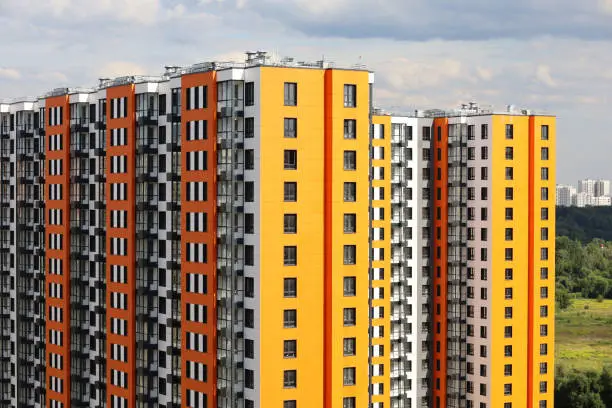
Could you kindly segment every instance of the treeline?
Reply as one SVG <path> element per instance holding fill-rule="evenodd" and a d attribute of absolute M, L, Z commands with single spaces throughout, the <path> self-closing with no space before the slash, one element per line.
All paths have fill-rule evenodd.
<path fill-rule="evenodd" d="M 584 243 L 589 242 L 597 238 L 612 242 L 612 207 L 588 207 L 584 208 L 570 207 L 556 207 L 556 228 L 557 236 L 566 236 L 572 239 L 577 239 Z"/>
<path fill-rule="evenodd" d="M 559 366 L 556 370 L 555 381 L 555 408 L 601 408 L 612 407 L 612 370 L 608 367 L 604 368 L 601 372 L 589 371 L 580 371 Z"/>

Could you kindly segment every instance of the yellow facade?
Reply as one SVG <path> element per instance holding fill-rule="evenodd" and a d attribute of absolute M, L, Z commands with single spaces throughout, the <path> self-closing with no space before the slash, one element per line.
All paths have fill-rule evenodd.
<path fill-rule="evenodd" d="M 502 407 L 509 402 L 514 407 L 538 407 L 541 400 L 547 400 L 547 407 L 552 407 L 554 343 L 554 199 L 555 174 L 554 159 L 554 118 L 510 115 L 494 115 L 492 119 L 491 220 L 492 229 L 491 234 L 491 311 L 490 394 L 489 399 L 492 407 Z M 549 124 L 549 141 L 541 141 L 541 124 Z M 540 280 L 540 267 L 545 265 L 549 267 L 548 280 Z M 549 160 L 541 160 L 541 149 L 544 145 L 549 147 Z M 548 344 L 548 355 L 540 357 L 540 345 L 543 341 Z M 539 362 L 548 362 L 548 374 L 540 375 Z M 540 248 L 548 248 L 548 261 L 540 261 Z M 548 299 L 540 299 L 540 286 L 548 286 Z M 506 138 L 506 124 L 513 124 L 513 139 Z M 548 336 L 540 337 L 540 324 L 548 324 Z M 548 181 L 541 181 L 541 167 L 548 167 Z M 548 227 L 548 241 L 541 241 L 541 227 Z M 548 306 L 548 317 L 540 318 L 540 308 L 543 304 Z M 548 201 L 541 200 L 541 187 L 548 187 Z M 548 221 L 540 221 L 541 210 L 548 207 Z M 540 394 L 540 381 L 547 381 L 548 392 Z M 513 208 L 513 220 L 506 220 L 506 208 Z M 513 240 L 506 240 L 506 228 L 512 228 Z M 512 384 L 511 395 L 505 395 L 504 384 Z M 505 356 L 505 346 L 512 346 L 512 357 Z M 512 260 L 506 260 L 506 248 L 512 248 Z M 509 363 L 512 367 L 512 375 L 506 375 L 504 367 Z M 506 318 L 505 307 L 512 307 L 512 318 Z M 507 179 L 506 170 L 510 166 L 513 170 L 512 180 Z M 506 188 L 512 188 L 513 200 L 506 198 Z M 508 268 L 512 269 L 512 280 L 506 280 L 505 275 Z M 506 337 L 505 329 L 508 325 L 512 327 L 511 338 Z M 506 288 L 512 288 L 512 299 L 506 299 Z M 513 158 L 507 159 L 507 148 L 512 148 Z M 530 402 L 529 395 L 534 395 Z"/>
<path fill-rule="evenodd" d="M 260 323 L 260 407 L 283 407 L 283 400 L 296 400 L 299 406 L 323 406 L 323 336 L 324 262 L 323 253 L 324 209 L 323 205 L 324 161 L 324 72 L 319 70 L 264 67 L 260 71 L 261 96 L 260 111 L 260 249 Z M 298 82 L 298 107 L 284 106 L 284 82 Z M 283 149 L 294 149 L 298 151 L 298 170 L 283 170 Z M 283 266 L 283 248 L 286 244 L 298 246 L 297 266 Z M 283 202 L 283 182 L 298 182 L 297 202 Z M 283 234 L 283 217 L 284 213 L 297 214 L 297 234 Z M 297 277 L 297 298 L 283 297 L 283 278 Z M 298 118 L 297 138 L 284 138 L 284 117 Z M 283 309 L 297 309 L 297 328 L 283 328 Z M 283 340 L 297 340 L 297 358 L 287 360 L 283 355 Z M 283 370 L 297 370 L 297 388 L 283 388 Z"/>

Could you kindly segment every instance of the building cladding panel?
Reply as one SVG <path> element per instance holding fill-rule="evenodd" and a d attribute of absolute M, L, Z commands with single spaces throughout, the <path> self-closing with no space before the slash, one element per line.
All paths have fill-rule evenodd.
<path fill-rule="evenodd" d="M 374 74 L 360 69 L 336 69 L 326 65 L 273 61 L 257 52 L 243 64 L 207 63 L 184 68 L 169 67 L 163 77 L 127 77 L 101 81 L 96 89 L 57 89 L 41 98 L 0 104 L 0 406 L 73 407 L 329 407 L 552 407 L 554 340 L 554 252 L 555 118 L 523 112 L 494 113 L 472 106 L 449 112 L 430 111 L 401 116 L 383 114 L 372 108 Z"/>

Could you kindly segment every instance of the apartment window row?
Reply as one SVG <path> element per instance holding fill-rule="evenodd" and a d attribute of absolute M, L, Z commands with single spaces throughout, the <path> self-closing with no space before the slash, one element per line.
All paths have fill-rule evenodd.
<path fill-rule="evenodd" d="M 201 243 L 186 243 L 186 258 L 187 262 L 202 263 L 207 263 L 207 244 Z"/>
<path fill-rule="evenodd" d="M 62 250 L 63 248 L 63 234 L 50 233 L 48 236 L 49 236 L 49 248 L 53 250 Z"/>
<path fill-rule="evenodd" d="M 127 283 L 127 266 L 121 265 L 111 265 L 111 281 L 114 283 Z"/>
<path fill-rule="evenodd" d="M 61 184 L 49 184 L 49 199 L 52 200 L 62 200 L 63 198 L 63 185 Z"/>
<path fill-rule="evenodd" d="M 202 382 L 207 382 L 207 366 L 202 363 L 191 361 L 186 361 L 186 376 L 191 379 Z"/>
<path fill-rule="evenodd" d="M 52 399 L 50 399 L 50 408 L 64 408 L 64 404 L 62 402 Z"/>
<path fill-rule="evenodd" d="M 208 131 L 207 120 L 197 120 L 193 121 L 188 121 L 186 125 L 186 141 L 201 140 L 206 140 L 208 137 Z"/>
<path fill-rule="evenodd" d="M 63 210 L 61 209 L 49 209 L 48 214 L 48 221 L 50 225 L 62 225 L 63 223 Z"/>
<path fill-rule="evenodd" d="M 63 322 L 63 310 L 62 308 L 50 306 L 49 309 L 49 319 L 56 322 L 61 323 Z"/>
<path fill-rule="evenodd" d="M 127 245 L 128 241 L 127 238 L 116 238 L 112 237 L 110 242 L 111 244 L 111 255 L 113 255 L 126 256 L 128 251 L 127 249 Z"/>
<path fill-rule="evenodd" d="M 112 174 L 125 173 L 127 172 L 127 157 L 126 155 L 123 155 L 119 156 L 111 156 L 111 167 L 110 169 Z"/>
<path fill-rule="evenodd" d="M 126 118 L 128 115 L 128 97 L 121 97 L 119 98 L 112 98 L 110 102 L 111 108 L 111 119 L 122 118 Z"/>
<path fill-rule="evenodd" d="M 49 353 L 49 357 L 48 360 L 52 368 L 59 369 L 59 370 L 63 369 L 63 356 L 59 354 L 53 353 Z"/>
<path fill-rule="evenodd" d="M 111 318 L 111 333 L 114 334 L 123 336 L 127 336 L 128 334 L 127 324 L 127 320 L 118 318 Z"/>
<path fill-rule="evenodd" d="M 186 195 L 186 201 L 207 201 L 207 196 L 208 190 L 207 192 L 208 182 L 187 182 Z"/>
<path fill-rule="evenodd" d="M 111 135 L 110 146 L 123 146 L 127 145 L 127 129 L 125 128 L 113 128 L 115 129 L 111 129 Z"/>
<path fill-rule="evenodd" d="M 63 379 L 54 376 L 50 376 L 49 378 L 50 382 L 50 389 L 55 392 L 59 393 L 63 393 L 64 387 L 64 383 Z"/>
<path fill-rule="evenodd" d="M 128 306 L 128 295 L 124 293 L 116 292 L 111 292 L 111 307 L 115 309 L 127 310 Z"/>
<path fill-rule="evenodd" d="M 191 293 L 202 294 L 207 294 L 207 275 L 195 273 L 188 273 L 186 277 L 186 288 L 187 292 Z"/>
<path fill-rule="evenodd" d="M 127 200 L 127 183 L 111 183 L 110 186 L 110 199 L 114 201 L 123 201 Z"/>
<path fill-rule="evenodd" d="M 63 332 L 54 329 L 50 329 L 52 330 L 49 330 L 49 339 L 51 344 L 54 345 L 59 346 L 63 346 Z"/>
<path fill-rule="evenodd" d="M 207 309 L 206 305 L 195 304 L 187 303 L 186 308 L 187 320 L 192 322 L 207 323 Z"/>
<path fill-rule="evenodd" d="M 128 386 L 128 374 L 122 371 L 111 369 L 111 384 L 115 386 L 123 388 L 127 388 Z"/>
<path fill-rule="evenodd" d="M 111 407 L 109 408 L 126 408 L 128 407 L 127 398 L 125 398 L 115 395 L 111 395 Z"/>
<path fill-rule="evenodd" d="M 208 107 L 207 103 L 208 97 L 208 90 L 207 86 L 198 86 L 186 88 L 186 110 L 203 109 Z"/>
<path fill-rule="evenodd" d="M 61 134 L 57 134 L 55 135 L 49 135 L 48 138 L 48 145 L 49 151 L 58 151 L 63 149 L 63 135 Z"/>
<path fill-rule="evenodd" d="M 186 163 L 188 171 L 200 171 L 207 170 L 208 155 L 206 151 L 190 151 L 192 152 L 187 152 L 186 157 Z"/>
<path fill-rule="evenodd" d="M 188 332 L 186 334 L 186 346 L 188 350 L 190 350 L 204 353 L 207 352 L 207 336 L 203 334 Z"/>
<path fill-rule="evenodd" d="M 59 106 L 61 107 L 52 107 L 48 109 L 49 126 L 58 126 L 63 124 L 63 107 Z"/>
<path fill-rule="evenodd" d="M 49 274 L 56 275 L 63 275 L 63 261 L 62 259 L 50 258 L 49 261 Z"/>
<path fill-rule="evenodd" d="M 207 400 L 207 394 L 195 390 L 187 389 L 186 397 L 187 407 L 192 408 L 208 407 Z"/>
<path fill-rule="evenodd" d="M 111 359 L 116 361 L 127 362 L 128 357 L 127 352 L 127 347 L 119 344 L 111 344 Z"/>
<path fill-rule="evenodd" d="M 188 212 L 186 215 L 186 230 L 189 232 L 207 232 L 207 212 Z"/>
<path fill-rule="evenodd" d="M 111 210 L 111 227 L 114 228 L 127 228 L 127 217 L 128 215 L 126 210 Z"/>
<path fill-rule="evenodd" d="M 53 160 L 49 160 L 49 175 L 52 176 L 62 175 L 63 173 L 63 160 L 61 159 L 57 159 Z"/>

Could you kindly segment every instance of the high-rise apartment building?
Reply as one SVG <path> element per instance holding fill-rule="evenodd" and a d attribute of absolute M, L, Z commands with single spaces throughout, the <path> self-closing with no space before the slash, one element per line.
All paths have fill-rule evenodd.
<path fill-rule="evenodd" d="M 572 186 L 566 185 L 556 185 L 556 206 L 567 207 L 574 205 L 575 198 L 577 194 L 576 188 Z"/>
<path fill-rule="evenodd" d="M 161 77 L 127 77 L 104 80 L 94 89 L 58 89 L 40 98 L 0 104 L 0 407 L 164 407 L 281 408 L 552 407 L 554 338 L 554 118 L 523 112 L 494 113 L 472 106 L 451 112 L 431 111 L 405 116 L 386 115 L 372 108 L 374 74 L 362 69 L 336 69 L 323 62 L 311 64 L 271 60 L 263 53 L 253 53 L 245 63 L 206 63 L 184 68 L 171 68 Z"/>

